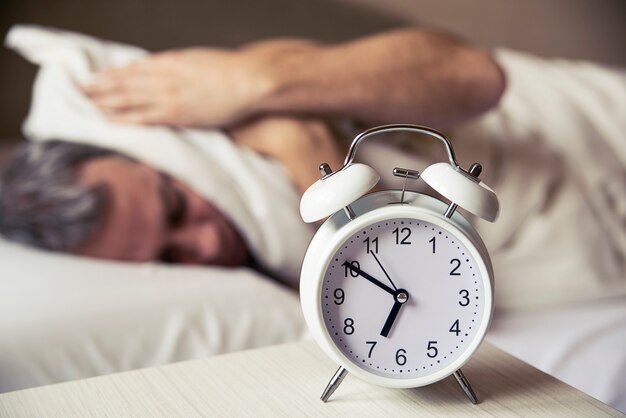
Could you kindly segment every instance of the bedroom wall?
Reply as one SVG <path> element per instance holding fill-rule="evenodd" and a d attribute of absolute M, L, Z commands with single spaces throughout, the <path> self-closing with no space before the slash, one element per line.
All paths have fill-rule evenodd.
<path fill-rule="evenodd" d="M 328 41 L 341 40 L 415 22 L 446 28 L 460 34 L 477 43 L 490 46 L 502 45 L 526 50 L 548 56 L 560 55 L 575 58 L 587 58 L 609 63 L 626 65 L 626 50 L 616 41 L 626 39 L 626 3 L 621 0 L 530 0 L 523 2 L 512 0 L 396 0 L 223 0 L 106 0 L 2 0 L 0 4 L 0 34 L 4 35 L 11 25 L 18 22 L 38 23 L 83 32 L 97 36 L 138 45 L 154 50 L 193 45 L 234 46 L 250 40 L 274 36 L 303 36 Z M 27 112 L 31 85 L 36 69 L 11 52 L 1 49 L 0 57 L 0 142 L 19 137 L 21 121 Z"/>
<path fill-rule="evenodd" d="M 556 56 L 577 59 L 584 59 L 610 64 L 626 66 L 626 49 L 623 44 L 626 39 L 626 2 L 622 0 L 478 0 L 397 0 L 386 1 L 374 0 L 335 0 L 359 6 L 388 15 L 445 29 L 461 35 L 480 45 L 491 46 L 500 46 L 529 51 L 539 55 L 550 57 Z"/>

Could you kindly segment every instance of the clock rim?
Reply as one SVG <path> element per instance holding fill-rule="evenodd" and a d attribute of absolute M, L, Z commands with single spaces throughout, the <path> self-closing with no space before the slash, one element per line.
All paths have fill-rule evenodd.
<path fill-rule="evenodd" d="M 364 380 L 377 385 L 398 388 L 419 387 L 434 383 L 452 374 L 466 363 L 483 341 L 493 315 L 493 271 L 489 255 L 478 233 L 459 213 L 450 218 L 446 218 L 442 215 L 448 205 L 432 197 L 415 192 L 409 192 L 404 204 L 384 204 L 367 211 L 350 222 L 342 212 L 337 212 L 323 224 L 313 238 L 305 255 L 302 265 L 300 288 L 301 307 L 310 331 L 317 343 L 329 357 L 355 375 Z M 380 221 L 393 218 L 410 218 L 432 223 L 446 230 L 464 244 L 475 260 L 482 279 L 485 296 L 484 313 L 473 341 L 455 361 L 436 372 L 416 378 L 389 377 L 377 375 L 358 366 L 336 346 L 325 325 L 322 309 L 322 290 L 325 274 L 329 264 L 337 251 L 355 232 L 364 227 Z M 372 200 L 374 205 L 379 205 L 386 200 L 391 203 L 399 192 L 393 191 L 384 191 L 365 196 L 352 204 L 356 206 L 363 200 Z"/>

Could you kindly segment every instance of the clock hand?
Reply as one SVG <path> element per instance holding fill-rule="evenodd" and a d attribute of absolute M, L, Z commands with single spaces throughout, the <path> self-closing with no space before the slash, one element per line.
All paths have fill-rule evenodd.
<path fill-rule="evenodd" d="M 396 286 L 382 265 L 373 251 L 371 253 L 383 272 L 388 279 L 391 284 L 396 291 L 398 290 Z"/>
<path fill-rule="evenodd" d="M 401 303 L 396 301 L 393 306 L 380 334 L 380 335 L 384 337 L 388 337 L 388 335 L 395 320 L 399 312 L 402 305 Z"/>
<path fill-rule="evenodd" d="M 399 313 L 401 307 L 408 301 L 409 297 L 408 292 L 403 289 L 399 289 L 395 294 L 395 302 L 393 306 L 381 331 L 380 335 L 384 337 L 388 337 L 390 331 Z"/>
<path fill-rule="evenodd" d="M 358 268 L 354 266 L 346 261 L 343 265 L 344 266 L 354 272 L 381 288 L 390 294 L 395 295 L 396 291 Z"/>

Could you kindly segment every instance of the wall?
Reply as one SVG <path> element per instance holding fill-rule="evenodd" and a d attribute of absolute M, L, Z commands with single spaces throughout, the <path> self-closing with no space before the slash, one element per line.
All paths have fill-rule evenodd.
<path fill-rule="evenodd" d="M 463 36 L 481 45 L 492 46 L 502 46 L 529 51 L 539 55 L 591 60 L 611 64 L 626 66 L 626 1 L 619 0 L 437 0 L 336 0 L 412 21 L 446 29 Z"/>

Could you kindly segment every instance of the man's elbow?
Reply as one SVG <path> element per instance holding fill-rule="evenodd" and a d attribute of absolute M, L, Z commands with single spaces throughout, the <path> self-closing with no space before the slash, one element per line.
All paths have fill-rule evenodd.
<path fill-rule="evenodd" d="M 472 88 L 475 101 L 474 105 L 477 114 L 485 112 L 497 106 L 506 88 L 506 77 L 502 68 L 498 63 L 490 52 L 485 50 L 476 50 L 475 64 L 471 68 L 473 67 Z"/>

